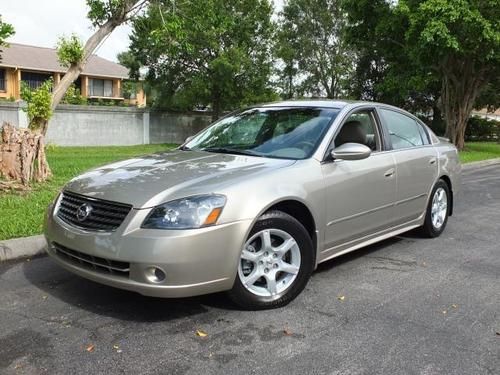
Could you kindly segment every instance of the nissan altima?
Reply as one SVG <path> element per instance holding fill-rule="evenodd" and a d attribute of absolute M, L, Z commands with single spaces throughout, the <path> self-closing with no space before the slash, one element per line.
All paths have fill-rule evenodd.
<path fill-rule="evenodd" d="M 379 103 L 317 100 L 270 103 L 231 113 L 193 137 L 176 150 L 122 161 L 92 170 L 71 180 L 48 209 L 45 226 L 48 254 L 66 270 L 96 282 L 156 297 L 184 297 L 225 291 L 236 304 L 247 309 L 260 309 L 284 306 L 302 292 L 317 264 L 373 243 L 416 228 L 426 237 L 438 237 L 445 228 L 460 186 L 460 164 L 456 148 L 445 139 L 438 137 L 418 118 L 398 108 Z"/>

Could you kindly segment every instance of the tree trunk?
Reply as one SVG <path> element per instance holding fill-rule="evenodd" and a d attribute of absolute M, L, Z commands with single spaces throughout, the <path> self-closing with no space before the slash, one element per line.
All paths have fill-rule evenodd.
<path fill-rule="evenodd" d="M 80 62 L 71 64 L 68 70 L 58 84 L 53 88 L 52 96 L 51 109 L 54 111 L 64 96 L 71 84 L 78 78 L 90 57 L 94 51 L 105 38 L 118 26 L 125 22 L 129 13 L 141 3 L 145 3 L 145 0 L 129 0 L 124 2 L 124 5 L 118 14 L 116 14 L 102 25 L 96 31 L 87 41 L 84 47 L 82 60 Z M 48 127 L 46 123 L 42 128 L 42 134 L 45 135 Z"/>
<path fill-rule="evenodd" d="M 44 136 L 38 132 L 33 132 L 27 129 L 19 129 L 15 128 L 9 124 L 4 123 L 0 132 L 0 177 L 6 180 L 20 181 L 22 185 L 26 186 L 33 181 L 40 182 L 44 181 L 52 175 L 46 159 L 44 144 Z M 3 182 L 2 186 L 9 186 Z"/>
<path fill-rule="evenodd" d="M 221 114 L 221 97 L 218 91 L 215 91 L 212 95 L 212 122 L 214 122 L 219 119 L 219 118 Z"/>
<path fill-rule="evenodd" d="M 474 69 L 473 63 L 466 61 L 459 61 L 448 59 L 444 65 L 442 71 L 442 109 L 446 125 L 446 137 L 450 138 L 451 142 L 460 150 L 464 149 L 465 139 L 465 132 L 468 120 L 470 116 L 477 97 L 485 83 L 484 76 L 485 72 Z"/>

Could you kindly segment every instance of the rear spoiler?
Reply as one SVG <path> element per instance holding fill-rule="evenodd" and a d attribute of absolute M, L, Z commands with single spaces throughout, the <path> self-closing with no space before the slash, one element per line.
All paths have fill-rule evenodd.
<path fill-rule="evenodd" d="M 451 143 L 451 140 L 449 138 L 438 136 L 437 138 L 442 142 L 446 142 Z"/>

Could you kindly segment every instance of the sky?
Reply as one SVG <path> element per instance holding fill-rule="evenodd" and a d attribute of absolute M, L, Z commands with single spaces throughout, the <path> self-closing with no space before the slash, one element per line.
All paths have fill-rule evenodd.
<path fill-rule="evenodd" d="M 93 33 L 93 29 L 87 17 L 87 9 L 85 0 L 0 0 L 0 13 L 3 21 L 12 24 L 17 34 L 7 40 L 11 42 L 54 48 L 60 36 L 68 36 L 74 33 L 84 41 Z M 127 50 L 129 42 L 128 36 L 131 31 L 130 25 L 122 25 L 116 29 L 94 53 L 109 60 L 116 61 L 117 54 Z M 281 9 L 284 0 L 274 0 L 275 8 Z"/>
<path fill-rule="evenodd" d="M 75 34 L 85 41 L 94 31 L 87 17 L 87 9 L 85 0 L 0 0 L 0 12 L 3 21 L 12 24 L 17 34 L 7 40 L 10 42 L 55 48 L 59 36 Z M 117 28 L 113 32 L 99 48 L 95 53 L 100 56 L 116 62 L 116 55 L 120 52 L 127 50 L 129 42 L 128 36 L 131 30 L 128 24 Z"/>

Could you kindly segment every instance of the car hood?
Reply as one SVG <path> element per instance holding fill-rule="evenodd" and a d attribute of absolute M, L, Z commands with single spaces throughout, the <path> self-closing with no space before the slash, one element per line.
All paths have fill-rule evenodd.
<path fill-rule="evenodd" d="M 293 164 L 294 160 L 288 160 L 236 155 L 211 153 L 198 151 L 177 151 L 159 153 L 118 162 L 94 169 L 73 179 L 66 185 L 65 190 L 84 195 L 107 200 L 131 204 L 136 208 L 146 208 L 154 206 L 169 200 L 196 194 L 215 193 L 227 186 L 248 179 L 251 175 L 263 173 Z"/>

